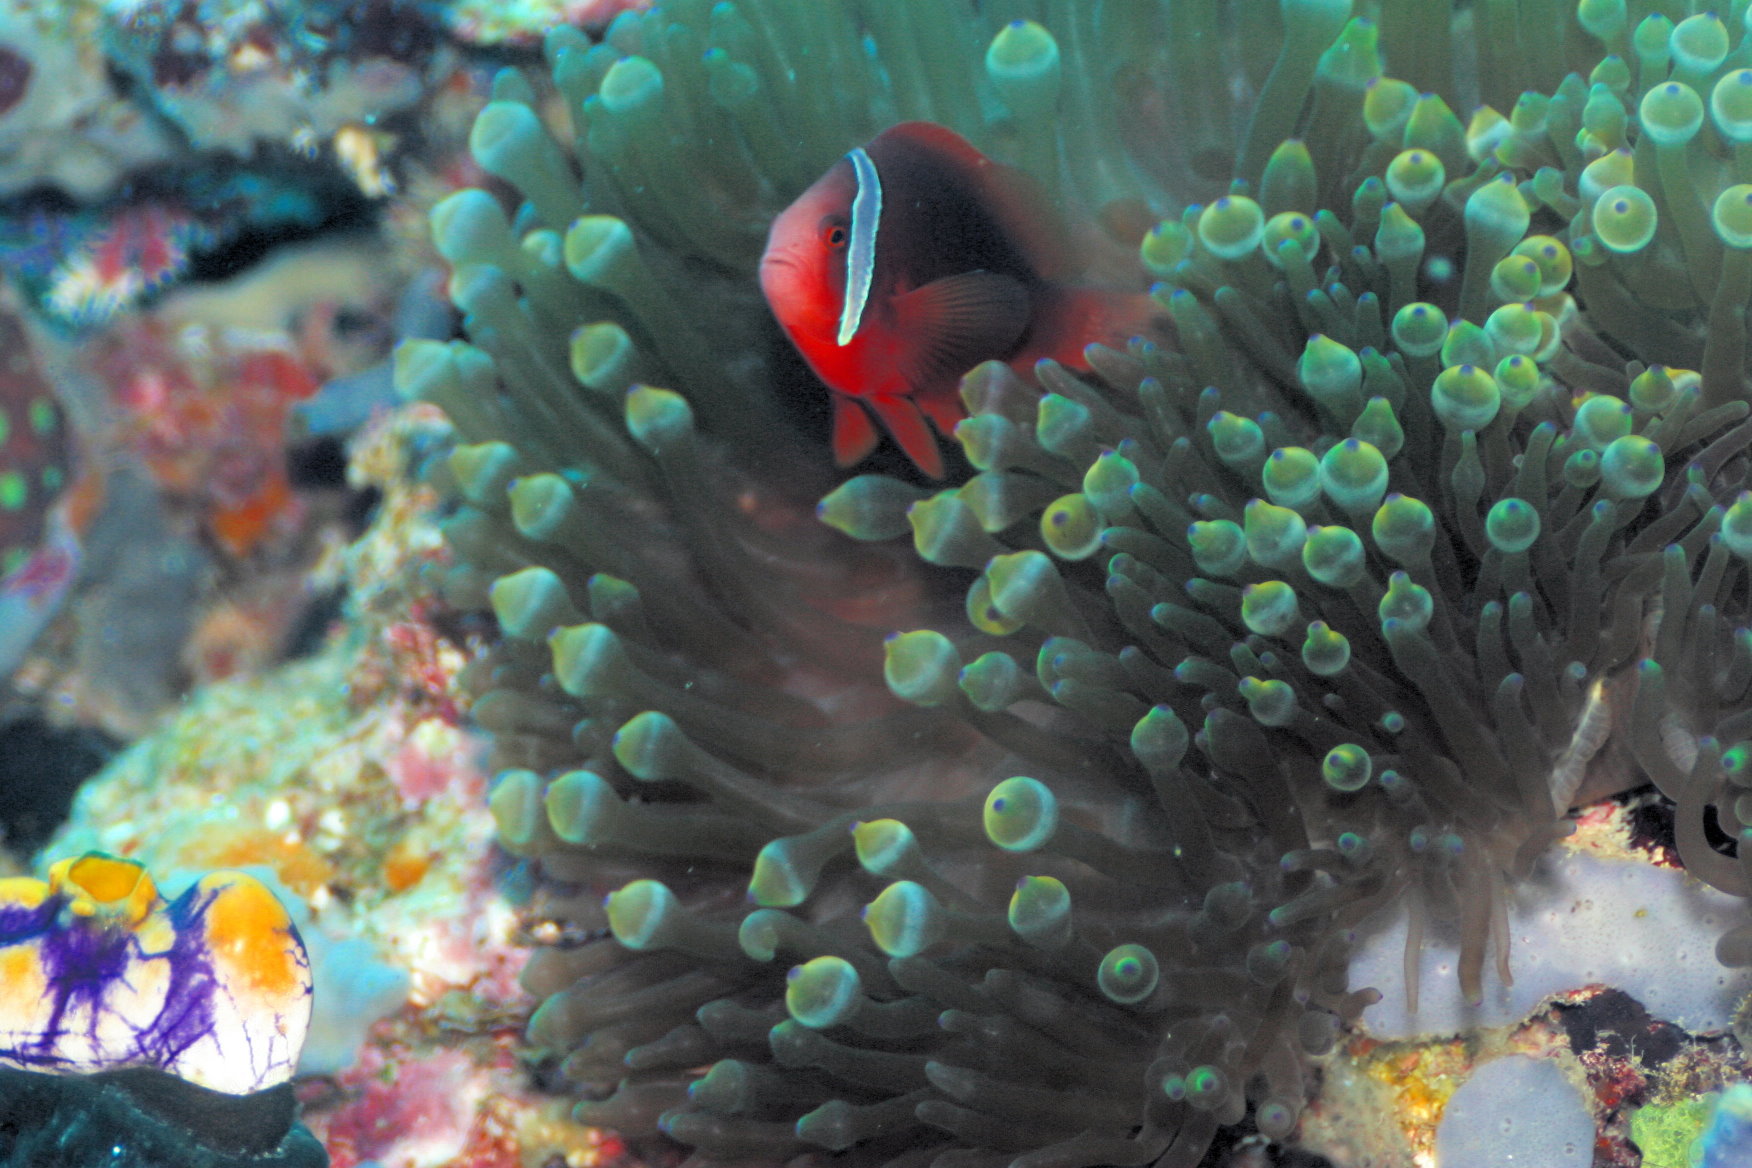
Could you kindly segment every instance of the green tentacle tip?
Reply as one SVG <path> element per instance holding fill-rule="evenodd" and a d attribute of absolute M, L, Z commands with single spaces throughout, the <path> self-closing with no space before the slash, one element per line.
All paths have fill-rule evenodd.
<path fill-rule="evenodd" d="M 874 944 L 890 957 L 901 958 L 914 956 L 928 948 L 944 935 L 948 923 L 942 906 L 926 888 L 912 881 L 899 881 L 890 885 L 863 909 L 862 916 Z"/>
<path fill-rule="evenodd" d="M 596 214 L 581 216 L 570 225 L 564 237 L 563 256 L 569 272 L 583 283 L 612 290 L 630 263 L 637 262 L 636 246 L 630 229 L 624 221 L 615 216 Z"/>
<path fill-rule="evenodd" d="M 1227 465 L 1239 470 L 1250 469 L 1262 462 L 1267 452 L 1264 432 L 1255 420 L 1219 409 L 1207 423 L 1206 428 L 1218 457 Z"/>
<path fill-rule="evenodd" d="M 549 783 L 544 798 L 544 806 L 550 826 L 561 840 L 574 845 L 591 847 L 610 842 L 616 817 L 622 810 L 620 799 L 607 781 L 591 771 L 575 770 L 562 774 Z"/>
<path fill-rule="evenodd" d="M 1279 214 L 1303 210 L 1317 205 L 1317 183 L 1312 155 L 1304 141 L 1293 138 L 1280 142 L 1272 151 L 1266 163 L 1259 185 L 1260 202 L 1268 214 Z"/>
<path fill-rule="evenodd" d="M 1307 525 L 1298 512 L 1290 508 L 1255 499 L 1249 502 L 1244 510 L 1243 529 L 1249 556 L 1261 566 L 1277 568 L 1293 564 L 1300 557 L 1306 536 Z"/>
<path fill-rule="evenodd" d="M 1385 397 L 1375 396 L 1370 399 L 1351 427 L 1351 436 L 1362 440 L 1374 446 L 1385 458 L 1390 459 L 1399 453 L 1404 443 L 1404 432 L 1390 403 Z"/>
<path fill-rule="evenodd" d="M 795 919 L 777 909 L 757 909 L 744 917 L 738 928 L 738 945 L 746 955 L 754 961 L 769 962 L 774 960 L 785 935 Z"/>
<path fill-rule="evenodd" d="M 982 655 L 963 669 L 958 679 L 958 686 L 976 708 L 989 713 L 1006 709 L 1023 696 L 1027 689 L 1027 677 L 1021 666 L 1009 654 L 999 651 L 992 651 Z"/>
<path fill-rule="evenodd" d="M 626 947 L 637 951 L 661 946 L 663 936 L 681 909 L 673 893 L 662 882 L 640 878 L 605 896 L 604 904 L 610 928 L 617 941 Z"/>
<path fill-rule="evenodd" d="M 1412 302 L 1405 305 L 1395 314 L 1390 330 L 1395 346 L 1404 356 L 1421 358 L 1433 356 L 1440 351 L 1447 337 L 1449 327 L 1446 316 L 1436 305 L 1423 302 Z"/>
<path fill-rule="evenodd" d="M 1049 393 L 1040 398 L 1035 429 L 1037 443 L 1045 450 L 1072 458 L 1077 453 L 1078 445 L 1088 437 L 1092 421 L 1092 413 L 1088 406 L 1059 394 Z"/>
<path fill-rule="evenodd" d="M 1209 1065 L 1202 1065 L 1194 1068 L 1184 1077 L 1186 1101 L 1198 1110 L 1213 1110 L 1223 1102 L 1229 1091 L 1228 1077 L 1219 1068 Z"/>
<path fill-rule="evenodd" d="M 1716 83 L 1711 93 L 1710 110 L 1714 123 L 1725 138 L 1736 144 L 1752 141 L 1752 69 L 1741 68 L 1723 75 Z"/>
<path fill-rule="evenodd" d="M 1422 501 L 1393 492 L 1375 513 L 1371 526 L 1371 533 L 1375 543 L 1384 553 L 1402 565 L 1413 566 L 1423 563 L 1428 557 L 1434 545 L 1436 523 L 1431 509 Z"/>
<path fill-rule="evenodd" d="M 1577 20 L 1583 29 L 1595 38 L 1608 43 L 1624 33 L 1628 22 L 1626 0 L 1579 0 L 1576 9 Z"/>
<path fill-rule="evenodd" d="M 1366 86 L 1362 111 L 1365 124 L 1372 136 L 1381 141 L 1397 141 L 1402 139 L 1405 126 L 1418 99 L 1416 87 L 1405 81 L 1387 77 L 1378 77 Z"/>
<path fill-rule="evenodd" d="M 1484 368 L 1469 364 L 1447 366 L 1433 379 L 1430 395 L 1432 408 L 1444 426 L 1455 431 L 1484 429 L 1496 416 L 1501 407 L 1501 393 L 1493 375 Z"/>
<path fill-rule="evenodd" d="M 1537 541 L 1541 528 L 1541 518 L 1537 509 L 1520 498 L 1506 497 L 1495 503 L 1487 514 L 1485 522 L 1486 535 L 1494 548 L 1503 553 L 1510 554 L 1525 552 Z"/>
<path fill-rule="evenodd" d="M 1299 253 L 1300 259 L 1311 262 L 1319 250 L 1320 239 L 1317 229 L 1309 215 L 1296 211 L 1285 211 L 1272 216 L 1265 224 L 1261 244 L 1267 259 L 1277 268 L 1283 268 L 1290 259 Z"/>
<path fill-rule="evenodd" d="M 1516 413 L 1530 404 L 1537 395 L 1544 381 L 1537 362 L 1526 355 L 1517 353 L 1504 357 L 1498 364 L 1494 372 L 1503 408 Z"/>
<path fill-rule="evenodd" d="M 907 520 L 912 530 L 915 549 L 923 561 L 944 567 L 979 567 L 1003 548 L 983 528 L 975 511 L 956 490 L 945 490 L 919 500 L 907 510 Z"/>
<path fill-rule="evenodd" d="M 1011 20 L 996 34 L 987 50 L 984 63 L 987 75 L 1003 101 L 1020 117 L 1043 117 L 1049 115 L 1057 102 L 1061 79 L 1061 58 L 1058 44 L 1050 32 L 1035 20 Z"/>
<path fill-rule="evenodd" d="M 1231 520 L 1196 521 L 1188 527 L 1187 542 L 1199 570 L 1211 576 L 1228 577 L 1240 570 L 1247 560 L 1247 547 L 1243 529 Z"/>
<path fill-rule="evenodd" d="M 1334 445 L 1322 456 L 1320 464 L 1322 490 L 1335 504 L 1347 513 L 1355 515 L 1373 512 L 1384 497 L 1388 480 L 1388 463 L 1380 450 L 1370 443 L 1353 437 Z"/>
<path fill-rule="evenodd" d="M 1372 775 L 1372 762 L 1368 753 L 1362 747 L 1352 743 L 1343 743 L 1329 750 L 1322 762 L 1321 771 L 1323 781 L 1334 790 L 1348 793 L 1360 790 L 1367 784 Z"/>
<path fill-rule="evenodd" d="M 458 445 L 451 452 L 446 462 L 459 489 L 468 500 L 483 506 L 498 508 L 512 483 L 528 468 L 514 448 L 505 442 L 493 441 L 481 443 Z M 0 439 L 4 439 L 4 431 L 0 428 Z"/>
<path fill-rule="evenodd" d="M 988 583 L 991 603 L 999 613 L 1014 620 L 1026 621 L 1042 615 L 1063 586 L 1052 561 L 1043 553 L 1031 549 L 1009 554 L 994 556 L 987 566 L 983 578 Z"/>
<path fill-rule="evenodd" d="M 1096 973 L 1097 986 L 1109 1000 L 1122 1005 L 1136 1004 L 1148 998 L 1155 989 L 1160 977 L 1159 963 L 1154 954 L 1142 945 L 1126 943 L 1109 950 L 1102 958 Z"/>
<path fill-rule="evenodd" d="M 453 193 L 434 205 L 429 216 L 432 239 L 439 254 L 453 265 L 472 262 L 496 263 L 502 266 L 512 261 L 517 249 L 509 223 L 497 200 L 485 191 L 471 187 Z"/>
<path fill-rule="evenodd" d="M 1600 479 L 1604 492 L 1612 499 L 1642 499 L 1655 492 L 1665 480 L 1665 466 L 1664 455 L 1659 445 L 1648 438 L 1633 434 L 1618 438 L 1605 448 L 1600 457 Z"/>
<path fill-rule="evenodd" d="M 812 890 L 821 867 L 821 857 L 810 854 L 809 841 L 793 837 L 783 837 L 770 841 L 762 847 L 755 860 L 747 891 L 748 900 L 757 906 L 772 908 L 796 906 L 804 902 Z"/>
<path fill-rule="evenodd" d="M 1531 258 L 1524 255 L 1512 254 L 1498 262 L 1492 270 L 1490 286 L 1493 295 L 1500 301 L 1514 303 L 1526 302 L 1540 296 L 1543 281 L 1539 265 Z"/>
<path fill-rule="evenodd" d="M 597 622 L 557 628 L 549 638 L 555 679 L 562 690 L 574 697 L 587 698 L 607 696 L 617 692 L 629 669 L 618 635 Z"/>
<path fill-rule="evenodd" d="M 1222 260 L 1238 260 L 1253 252 L 1259 245 L 1263 236 L 1265 220 L 1259 204 L 1247 196 L 1229 195 L 1216 199 L 1200 212 L 1196 228 L 1199 241 L 1208 252 Z"/>
<path fill-rule="evenodd" d="M 1308 449 L 1301 447 L 1283 447 L 1275 450 L 1268 456 L 1261 468 L 1261 482 L 1271 503 L 1284 508 L 1299 508 L 1311 504 L 1320 495 L 1321 483 L 1319 459 Z"/>
<path fill-rule="evenodd" d="M 1432 152 L 1419 149 L 1404 150 L 1390 162 L 1385 172 L 1385 181 L 1392 198 L 1413 214 L 1419 214 L 1440 195 L 1446 180 L 1446 172 L 1441 160 Z"/>
<path fill-rule="evenodd" d="M 1548 235 L 1533 235 L 1525 238 L 1514 247 L 1512 255 L 1531 259 L 1539 268 L 1541 280 L 1538 296 L 1551 296 L 1566 288 L 1573 274 L 1573 259 L 1569 248 L 1558 238 Z"/>
<path fill-rule="evenodd" d="M 1735 184 L 1724 189 L 1717 197 L 1712 208 L 1712 224 L 1718 237 L 1726 246 L 1741 250 L 1752 249 L 1752 184 Z"/>
<path fill-rule="evenodd" d="M 1644 133 L 1659 146 L 1678 145 L 1690 141 L 1701 126 L 1704 114 L 1702 99 L 1691 86 L 1679 81 L 1668 81 L 1654 86 L 1644 95 L 1639 108 L 1639 115 Z"/>
<path fill-rule="evenodd" d="M 1366 552 L 1360 537 L 1351 528 L 1340 525 L 1310 526 L 1302 551 L 1303 567 L 1316 582 L 1333 588 L 1348 588 L 1362 581 L 1366 570 Z"/>
<path fill-rule="evenodd" d="M 1058 827 L 1058 806 L 1056 797 L 1044 783 L 1026 776 L 1017 776 L 1002 781 L 993 787 L 984 805 L 983 824 L 987 837 L 999 847 L 1012 852 L 1034 851 L 1045 845 L 1052 838 Z"/>
<path fill-rule="evenodd" d="M 1056 949 L 1068 942 L 1072 932 L 1072 905 L 1069 891 L 1061 881 L 1052 876 L 1024 876 L 1018 882 L 1009 903 L 1007 917 L 1011 929 L 1024 941 L 1039 948 Z"/>
<path fill-rule="evenodd" d="M 1063 560 L 1078 561 L 1088 558 L 1100 549 L 1102 532 L 1105 526 L 1100 514 L 1084 493 L 1066 494 L 1053 501 L 1041 513 L 1039 524 L 1042 540 L 1053 554 Z"/>
<path fill-rule="evenodd" d="M 1638 409 L 1660 414 L 1671 408 L 1679 399 L 1679 389 L 1667 366 L 1654 363 L 1631 380 L 1628 393 L 1631 404 Z"/>
<path fill-rule="evenodd" d="M 1270 727 L 1286 727 L 1294 722 L 1297 710 L 1295 690 L 1287 683 L 1277 679 L 1263 679 L 1249 676 L 1239 680 L 1237 690 L 1248 706 L 1250 715 L 1262 725 Z"/>
<path fill-rule="evenodd" d="M 1604 247 L 1619 253 L 1634 253 L 1646 247 L 1653 240 L 1658 220 L 1656 204 L 1650 195 L 1638 187 L 1626 184 L 1612 187 L 1602 192 L 1595 203 L 1593 213 L 1594 233 Z"/>
<path fill-rule="evenodd" d="M 1581 449 L 1573 452 L 1566 459 L 1562 468 L 1562 475 L 1567 484 L 1581 488 L 1591 487 L 1599 482 L 1601 470 L 1600 452 L 1590 449 Z"/>
<path fill-rule="evenodd" d="M 1630 405 L 1622 399 L 1606 394 L 1596 394 L 1580 404 L 1576 411 L 1571 433 L 1592 449 L 1602 450 L 1616 440 L 1630 433 L 1634 419 Z"/>
<path fill-rule="evenodd" d="M 1348 665 L 1350 658 L 1350 648 L 1348 640 L 1342 633 L 1331 628 L 1324 621 L 1313 621 L 1307 627 L 1307 634 L 1302 649 L 1302 658 L 1306 667 L 1317 676 L 1333 676 L 1342 672 Z"/>
<path fill-rule="evenodd" d="M 608 69 L 600 85 L 599 94 L 604 108 L 613 113 L 623 113 L 647 107 L 662 100 L 664 85 L 663 75 L 656 65 L 646 58 L 638 56 L 626 56 L 618 60 Z"/>
<path fill-rule="evenodd" d="M 1413 631 L 1421 631 L 1427 627 L 1434 614 L 1434 600 L 1429 591 L 1411 580 L 1410 576 L 1403 571 L 1396 571 L 1389 577 L 1389 584 L 1378 605 L 1378 616 L 1384 625 L 1389 621 L 1397 621 L 1402 626 Z"/>
<path fill-rule="evenodd" d="M 1358 355 L 1347 346 L 1322 334 L 1315 334 L 1310 337 L 1298 362 L 1297 373 L 1302 386 L 1318 400 L 1335 407 L 1357 392 L 1362 380 L 1362 367 Z"/>
<path fill-rule="evenodd" d="M 1248 949 L 1244 959 L 1244 967 L 1250 979 L 1263 987 L 1274 985 L 1282 979 L 1295 955 L 1295 948 L 1286 940 L 1280 939 L 1256 944 Z"/>
<path fill-rule="evenodd" d="M 1499 353 L 1528 355 L 1540 353 L 1555 335 L 1555 327 L 1549 316 L 1528 303 L 1512 303 L 1497 307 L 1487 319 L 1484 330 Z"/>
<path fill-rule="evenodd" d="M 886 877 L 923 864 L 923 853 L 914 833 L 905 823 L 892 819 L 878 819 L 856 823 L 851 829 L 857 859 L 863 869 L 874 875 Z"/>
<path fill-rule="evenodd" d="M 570 369 L 579 383 L 587 388 L 603 393 L 618 393 L 624 391 L 636 377 L 634 372 L 639 362 L 637 346 L 622 326 L 612 322 L 597 322 L 580 326 L 571 335 L 568 351 Z"/>
<path fill-rule="evenodd" d="M 994 636 L 1006 636 L 1019 630 L 1023 625 L 1023 621 L 1005 614 L 995 604 L 990 580 L 983 574 L 974 580 L 969 587 L 965 607 L 970 623 L 981 632 Z"/>
<path fill-rule="evenodd" d="M 1178 219 L 1167 219 L 1160 222 L 1145 235 L 1140 247 L 1140 259 L 1146 269 L 1154 276 L 1161 278 L 1169 277 L 1180 263 L 1187 259 L 1192 252 L 1194 236 L 1192 230 Z"/>
<path fill-rule="evenodd" d="M 1724 513 L 1720 530 L 1721 537 L 1728 550 L 1741 559 L 1752 561 L 1752 492 L 1742 491 Z"/>
<path fill-rule="evenodd" d="M 1731 783 L 1738 787 L 1744 788 L 1752 786 L 1752 742 L 1738 741 L 1722 753 L 1721 766 L 1724 774 Z"/>
<path fill-rule="evenodd" d="M 1261 636 L 1281 636 L 1299 621 L 1299 609 L 1295 590 L 1286 582 L 1273 580 L 1250 584 L 1243 589 L 1241 612 L 1242 621 L 1251 632 Z"/>
<path fill-rule="evenodd" d="M 1505 175 L 1482 184 L 1468 197 L 1464 209 L 1464 219 L 1469 235 L 1475 233 L 1499 242 L 1506 251 L 1526 233 L 1531 217 L 1531 212 L 1517 185 L 1510 176 Z"/>
<path fill-rule="evenodd" d="M 1134 724 L 1130 737 L 1130 746 L 1134 754 L 1149 772 L 1164 775 L 1179 766 L 1190 744 L 1190 736 L 1185 726 L 1170 708 L 1157 704 Z"/>
<path fill-rule="evenodd" d="M 521 534 L 535 540 L 546 540 L 560 535 L 577 515 L 577 500 L 572 486 L 560 476 L 552 473 L 540 473 L 519 478 L 509 490 L 513 523 Z"/>
<path fill-rule="evenodd" d="M 626 722 L 613 736 L 611 748 L 616 760 L 634 777 L 643 781 L 658 781 L 678 777 L 686 764 L 688 755 L 696 749 L 670 717 L 658 711 L 644 711 Z"/>
<path fill-rule="evenodd" d="M 525 640 L 539 641 L 549 636 L 556 627 L 574 624 L 583 618 L 571 601 L 563 582 L 551 569 L 537 565 L 497 578 L 489 589 L 489 600 L 502 631 L 508 636 Z"/>
<path fill-rule="evenodd" d="M 852 477 L 824 497 L 817 506 L 816 513 L 820 521 L 850 537 L 862 541 L 880 541 L 898 538 L 912 531 L 907 509 L 930 494 L 927 490 L 884 475 L 867 474 Z"/>
<path fill-rule="evenodd" d="M 1494 346 L 1483 327 L 1469 320 L 1461 319 L 1451 323 L 1439 354 L 1441 364 L 1445 367 L 1469 364 L 1487 367 L 1495 358 Z"/>
<path fill-rule="evenodd" d="M 693 416 L 691 408 L 684 397 L 674 391 L 647 386 L 636 386 L 627 393 L 625 407 L 626 420 L 629 431 L 635 439 L 652 452 L 661 455 L 675 443 L 691 436 L 693 429 Z"/>
<path fill-rule="evenodd" d="M 959 691 L 958 682 L 962 667 L 959 651 L 949 639 L 937 631 L 927 629 L 889 635 L 884 642 L 884 677 L 891 692 L 907 703 L 926 707 L 939 705 L 954 698 Z"/>
<path fill-rule="evenodd" d="M 1082 484 L 1082 492 L 1101 513 L 1111 518 L 1129 513 L 1131 492 L 1142 479 L 1135 463 L 1123 454 L 1113 450 L 1103 450 L 1085 471 Z"/>
<path fill-rule="evenodd" d="M 1668 39 L 1675 67 L 1689 72 L 1700 73 L 1712 73 L 1727 56 L 1730 48 L 1729 32 L 1723 22 L 1714 12 L 1710 11 L 1693 15 L 1679 22 Z"/>
<path fill-rule="evenodd" d="M 784 1003 L 790 1016 L 801 1025 L 814 1029 L 822 1029 L 845 1023 L 855 1016 L 862 1001 L 860 979 L 855 969 L 844 958 L 825 954 L 788 970 Z"/>

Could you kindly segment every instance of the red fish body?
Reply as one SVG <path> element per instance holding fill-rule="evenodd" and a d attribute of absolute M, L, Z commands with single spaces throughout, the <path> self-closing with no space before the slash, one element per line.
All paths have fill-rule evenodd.
<path fill-rule="evenodd" d="M 1027 175 L 991 161 L 950 130 L 928 122 L 897 124 L 840 160 L 774 221 L 761 265 L 761 286 L 774 315 L 811 368 L 834 393 L 833 451 L 842 467 L 866 457 L 878 440 L 872 414 L 923 472 L 936 479 L 943 475 L 942 457 L 930 425 L 946 436 L 964 415 L 958 396 L 959 378 L 983 360 L 1003 359 L 1022 372 L 1044 357 L 1084 369 L 1083 349 L 1089 342 L 1124 343 L 1150 316 L 1149 300 L 1141 295 L 1070 286 L 1070 248 L 1058 219 Z"/>

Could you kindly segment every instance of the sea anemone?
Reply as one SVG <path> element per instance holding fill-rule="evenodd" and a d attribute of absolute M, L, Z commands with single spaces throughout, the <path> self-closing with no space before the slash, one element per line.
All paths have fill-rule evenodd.
<path fill-rule="evenodd" d="M 473 670 L 474 708 L 506 767 L 491 797 L 505 849 L 532 860 L 562 940 L 532 957 L 524 983 L 543 999 L 528 1034 L 587 1095 L 578 1116 L 636 1136 L 659 1132 L 710 1157 L 774 1159 L 825 1148 L 860 1164 L 1195 1165 L 1223 1124 L 1288 1138 L 1306 1098 L 1304 1068 L 1376 995 L 1346 979 L 1350 929 L 1387 903 L 1410 902 L 1409 972 L 1429 920 L 1457 922 L 1462 988 L 1476 999 L 1491 956 L 1507 975 L 1505 890 L 1560 833 L 1572 803 L 1652 780 L 1677 804 L 1679 850 L 1693 873 L 1734 893 L 1752 892 L 1731 843 L 1752 817 L 1748 560 L 1752 557 L 1743 315 L 1752 231 L 1732 31 L 1712 17 L 1626 29 L 1622 3 L 1492 5 L 1451 19 L 1445 5 L 1386 3 L 1375 23 L 1336 0 L 1260 5 L 1048 5 L 1037 24 L 1011 5 L 668 4 L 615 21 L 602 45 L 561 29 L 546 44 L 570 150 L 547 132 L 530 78 L 502 75 L 470 141 L 478 163 L 524 200 L 511 217 L 482 190 L 452 195 L 432 215 L 469 341 L 404 345 L 399 382 L 457 424 L 447 595 L 494 611 L 504 638 Z M 965 481 L 944 491 L 864 474 L 827 493 L 814 526 L 793 505 L 823 472 L 785 413 L 749 276 L 767 218 L 841 152 L 896 118 L 940 119 L 1021 163 L 1111 231 L 1199 196 L 1140 241 L 1169 332 L 1089 354 L 1089 378 L 1043 362 L 1032 384 L 993 362 L 963 380 Z M 1723 938 L 1723 960 L 1752 964 L 1752 925 Z M 1452 113 L 1479 91 L 1511 112 Z M 910 532 L 923 570 L 892 542 Z"/>

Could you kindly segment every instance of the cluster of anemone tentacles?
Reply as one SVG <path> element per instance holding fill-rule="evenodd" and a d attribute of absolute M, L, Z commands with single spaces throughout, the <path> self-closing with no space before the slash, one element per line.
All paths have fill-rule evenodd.
<path fill-rule="evenodd" d="M 404 346 L 399 380 L 456 422 L 447 595 L 494 611 L 503 636 L 468 679 L 505 768 L 491 799 L 504 847 L 531 860 L 560 940 L 533 955 L 524 982 L 543 999 L 528 1032 L 587 1096 L 578 1116 L 636 1136 L 658 1132 L 715 1160 L 841 1154 L 849 1164 L 1195 1165 L 1225 1124 L 1290 1138 L 1307 1095 L 1306 1056 L 1323 1053 L 1377 992 L 1346 984 L 1347 931 L 1383 905 L 1408 900 L 1414 923 L 1453 921 L 1469 994 L 1506 954 L 1503 899 L 1582 799 L 1652 780 L 1677 804 L 1679 850 L 1695 875 L 1744 896 L 1752 882 L 1733 845 L 1752 817 L 1752 572 L 1744 315 L 1752 256 L 1752 42 L 1738 4 L 1730 21 L 1615 0 L 1462 6 L 1390 0 L 1359 16 L 1347 1 L 931 4 L 668 0 L 612 26 L 604 44 L 558 29 L 546 47 L 566 148 L 543 126 L 544 90 L 508 71 L 474 127 L 473 154 L 518 202 L 465 190 L 432 216 L 469 341 Z M 864 474 L 827 493 L 817 523 L 795 504 L 824 472 L 776 406 L 767 327 L 749 276 L 766 218 L 865 134 L 903 116 L 939 119 L 1034 170 L 1062 199 L 1111 225 L 1180 205 L 1167 174 L 1240 176 L 1152 230 L 1140 247 L 1172 334 L 1090 354 L 1088 377 L 1043 363 L 1033 384 L 992 363 L 964 380 L 966 481 L 943 491 Z M 1752 925 L 1718 946 L 1728 963 L 1752 963 Z"/>

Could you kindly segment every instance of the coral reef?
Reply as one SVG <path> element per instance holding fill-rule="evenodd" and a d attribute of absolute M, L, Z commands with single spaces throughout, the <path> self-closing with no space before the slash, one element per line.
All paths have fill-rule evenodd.
<path fill-rule="evenodd" d="M 282 895 L 309 949 L 314 1011 L 295 1083 L 304 1123 L 322 1141 L 335 1168 L 374 1163 L 395 1168 L 517 1168 L 556 1156 L 577 1168 L 609 1163 L 617 1145 L 568 1117 L 569 1104 L 537 1091 L 519 1057 L 520 1037 L 529 1010 L 515 980 L 530 940 L 504 893 L 518 885 L 493 847 L 480 740 L 465 724 L 454 678 L 468 660 L 466 622 L 445 614 L 425 580 L 443 551 L 434 523 L 434 492 L 417 480 L 448 428 L 426 407 L 376 422 L 358 442 L 353 464 L 356 485 L 382 495 L 371 528 L 324 569 L 344 580 L 348 607 L 308 656 L 272 670 L 208 684 L 80 789 L 68 823 L 42 849 L 46 859 L 96 849 L 146 862 L 168 887 L 215 867 L 247 868 Z"/>
<path fill-rule="evenodd" d="M 559 28 L 543 47 L 564 115 L 556 141 L 530 78 L 502 73 L 470 139 L 476 162 L 521 199 L 509 214 L 484 190 L 452 195 L 432 215 L 469 341 L 404 345 L 398 380 L 457 424 L 447 598 L 492 609 L 504 639 L 467 677 L 504 767 L 491 798 L 503 846 L 536 862 L 560 943 L 533 956 L 524 983 L 543 999 L 528 1033 L 588 1095 L 579 1117 L 730 1160 L 842 1151 L 852 1163 L 1193 1165 L 1224 1126 L 1290 1138 L 1309 1091 L 1306 1069 L 1378 996 L 1347 981 L 1348 931 L 1387 904 L 1409 905 L 1408 999 L 1425 930 L 1454 925 L 1464 995 L 1509 972 L 1505 899 L 1583 802 L 1652 780 L 1676 806 L 1676 847 L 1690 873 L 1742 899 L 1752 890 L 1733 845 L 1746 825 L 1749 530 L 1744 324 L 1752 187 L 1741 184 L 1740 22 L 1653 15 L 1629 29 L 1622 5 L 1449 7 L 1395 2 L 1354 18 L 1347 3 L 870 7 L 677 2 L 615 20 L 601 45 Z M 1175 335 L 1087 352 L 1092 378 L 1043 361 L 1032 384 L 994 364 L 963 379 L 965 483 L 934 493 L 880 474 L 852 478 L 803 515 L 822 460 L 786 423 L 784 359 L 767 360 L 746 280 L 766 221 L 839 154 L 897 118 L 935 119 L 1024 164 L 1115 239 L 1148 208 L 1209 196 L 1149 230 L 1139 253 Z M 1716 947 L 1727 964 L 1752 962 L 1745 923 Z M 1490 103 L 1465 124 L 1451 110 L 1479 90 Z M 887 542 L 910 532 L 922 569 Z"/>

